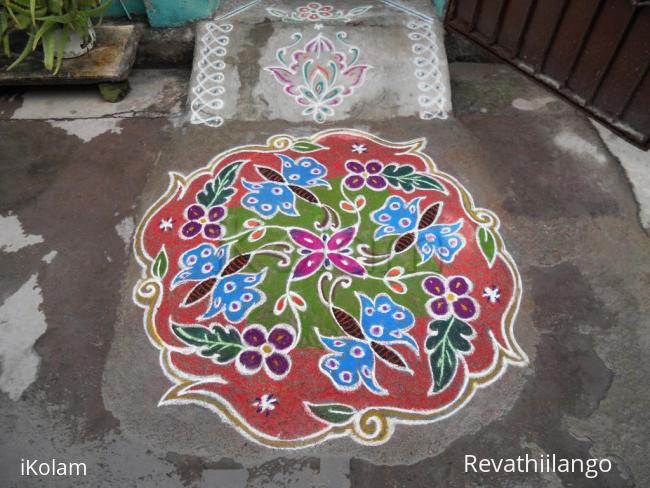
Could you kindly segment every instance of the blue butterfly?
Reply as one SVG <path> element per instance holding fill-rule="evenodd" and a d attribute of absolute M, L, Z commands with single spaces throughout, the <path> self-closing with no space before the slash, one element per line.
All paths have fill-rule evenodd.
<path fill-rule="evenodd" d="M 435 253 L 442 262 L 451 263 L 455 256 L 465 245 L 465 238 L 459 233 L 464 223 L 462 218 L 451 224 L 434 224 L 442 209 L 442 202 L 437 202 L 429 206 L 424 212 L 420 213 L 419 204 L 423 197 L 417 197 L 407 203 L 401 196 L 391 196 L 385 203 L 383 207 L 371 214 L 371 219 L 380 226 L 374 234 L 375 240 L 388 235 L 401 235 L 392 248 L 397 254 L 405 251 L 415 244 L 422 259 L 421 263 L 426 263 Z"/>
<path fill-rule="evenodd" d="M 324 178 L 327 173 L 326 167 L 311 157 L 303 157 L 295 160 L 285 155 L 278 155 L 282 163 L 281 174 L 271 168 L 264 166 L 255 166 L 256 170 L 268 181 L 256 183 L 242 179 L 242 185 L 250 191 L 242 198 L 242 205 L 266 219 L 273 217 L 279 212 L 292 216 L 298 215 L 295 206 L 296 196 L 311 203 L 318 203 L 318 198 L 305 188 L 319 186 L 331 187 Z"/>
<path fill-rule="evenodd" d="M 369 391 L 379 395 L 384 395 L 388 392 L 378 384 L 375 375 L 375 355 L 391 366 L 410 372 L 401 356 L 385 344 L 401 343 L 411 348 L 419 355 L 418 345 L 412 336 L 405 332 L 415 325 L 414 314 L 405 307 L 397 304 L 386 294 L 378 294 L 374 300 L 363 294 L 356 293 L 361 309 L 361 326 L 351 317 L 347 317 L 348 329 L 355 337 L 329 337 L 319 336 L 320 342 L 333 353 L 321 358 L 319 365 L 321 370 L 329 375 L 335 387 L 343 391 L 355 390 L 362 381 Z M 350 319 L 353 323 L 350 327 Z"/>
<path fill-rule="evenodd" d="M 179 260 L 180 271 L 173 279 L 171 283 L 172 289 L 182 283 L 194 281 L 199 281 L 186 298 L 183 306 L 189 306 L 210 295 L 210 303 L 207 310 L 200 318 L 209 319 L 222 312 L 227 320 L 233 323 L 241 322 L 254 307 L 261 305 L 267 299 L 264 293 L 254 287 L 263 281 L 266 275 L 266 268 L 258 273 L 238 273 L 248 262 L 248 257 L 244 255 L 236 257 L 228 263 L 230 245 L 223 245 L 219 247 L 206 243 L 198 246 L 184 253 Z"/>

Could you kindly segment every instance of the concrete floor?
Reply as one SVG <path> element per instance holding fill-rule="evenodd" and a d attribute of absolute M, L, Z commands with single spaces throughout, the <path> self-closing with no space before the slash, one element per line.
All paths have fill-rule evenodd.
<path fill-rule="evenodd" d="M 454 119 L 426 122 L 412 116 L 383 121 L 355 120 L 352 126 L 395 141 L 427 136 L 429 152 L 442 170 L 455 175 L 472 192 L 479 205 L 494 210 L 502 220 L 502 232 L 523 276 L 524 298 L 516 329 L 519 341 L 531 360 L 529 368 L 510 369 L 498 384 L 477 394 L 471 404 L 452 418 L 425 429 L 400 427 L 387 445 L 366 449 L 344 440 L 301 451 L 274 451 L 251 444 L 209 412 L 194 406 L 156 408 L 167 383 L 141 327 L 141 313 L 131 301 L 131 291 L 139 271 L 131 256 L 132 231 L 146 208 L 166 187 L 168 170 L 186 171 L 203 165 L 216 154 L 235 145 L 264 141 L 275 133 L 308 134 L 322 130 L 323 125 L 229 121 L 221 130 L 189 124 L 184 109 L 189 73 L 181 71 L 138 71 L 134 78 L 134 93 L 117 107 L 103 104 L 92 89 L 5 93 L 0 100 L 0 464 L 3 487 L 72 486 L 70 479 L 19 477 L 20 458 L 56 459 L 88 462 L 88 476 L 74 480 L 74 486 L 147 487 L 179 486 L 218 487 L 268 486 L 367 487 L 650 487 L 650 396 L 645 388 L 650 371 L 650 240 L 639 222 L 639 209 L 630 183 L 614 153 L 629 155 L 605 134 L 607 145 L 587 118 L 506 67 L 489 64 L 451 63 Z M 615 469 L 593 481 L 579 474 L 464 474 L 464 455 L 510 457 L 550 453 L 569 458 L 609 457 Z M 631 174 L 642 191 L 645 187 L 638 176 Z"/>

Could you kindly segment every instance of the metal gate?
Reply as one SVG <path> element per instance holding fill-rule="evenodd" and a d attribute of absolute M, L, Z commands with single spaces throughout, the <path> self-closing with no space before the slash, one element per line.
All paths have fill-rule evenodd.
<path fill-rule="evenodd" d="M 445 25 L 483 47 L 582 109 L 637 146 L 648 150 L 650 143 L 650 0 L 451 0 L 448 6 Z"/>

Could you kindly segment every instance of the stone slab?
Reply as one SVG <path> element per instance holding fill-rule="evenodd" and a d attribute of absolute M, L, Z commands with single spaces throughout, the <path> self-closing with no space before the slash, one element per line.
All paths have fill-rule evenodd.
<path fill-rule="evenodd" d="M 116 82 L 126 80 L 134 63 L 138 40 L 137 29 L 131 25 L 105 26 L 96 27 L 97 40 L 94 48 L 86 55 L 63 61 L 60 71 L 55 75 L 44 68 L 42 64 L 41 52 L 38 51 L 30 56 L 22 63 L 9 72 L 5 68 L 8 64 L 5 58 L 0 58 L 0 86 L 31 85 L 59 85 L 92 84 L 103 82 Z"/>
<path fill-rule="evenodd" d="M 301 2 L 294 1 L 276 5 L 253 1 L 246 3 L 229 2 L 220 8 L 214 20 L 199 23 L 190 95 L 191 119 L 193 123 L 217 127 L 230 120 L 283 120 L 296 123 L 314 120 L 320 124 L 356 119 L 381 120 L 387 117 L 418 116 L 426 120 L 446 118 L 451 111 L 451 95 L 442 24 L 435 18 L 433 6 L 427 2 L 398 2 L 391 0 L 368 2 L 355 0 L 337 3 L 330 16 L 316 15 L 313 19 L 300 17 Z"/>

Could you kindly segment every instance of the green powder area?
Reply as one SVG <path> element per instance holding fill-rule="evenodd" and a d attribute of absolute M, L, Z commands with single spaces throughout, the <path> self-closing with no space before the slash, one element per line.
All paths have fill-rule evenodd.
<path fill-rule="evenodd" d="M 292 268 L 302 255 L 296 252 L 291 255 L 291 265 L 283 268 L 278 266 L 278 258 L 266 255 L 256 255 L 243 272 L 253 272 L 267 268 L 266 278 L 258 288 L 266 294 L 266 303 L 254 309 L 247 319 L 248 323 L 257 323 L 269 328 L 278 323 L 286 323 L 299 328 L 293 313 L 288 306 L 279 317 L 273 313 L 274 304 L 285 292 Z M 396 303 L 406 306 L 417 316 L 423 316 L 425 303 L 430 297 L 421 288 L 423 276 L 401 280 L 409 288 L 406 294 L 395 293 L 383 281 L 367 278 L 352 277 L 353 283 L 349 288 L 337 287 L 334 305 L 343 309 L 358 320 L 361 314 L 358 300 L 353 292 L 363 293 L 373 299 L 378 293 L 388 293 Z M 306 311 L 300 313 L 302 331 L 298 347 L 322 347 L 314 329 L 326 336 L 342 336 L 344 333 L 318 295 L 318 280 L 324 271 L 324 267 L 309 278 L 292 282 L 290 290 L 300 295 L 308 305 Z M 361 211 L 361 224 L 358 234 L 350 246 L 353 251 L 351 256 L 358 259 L 357 245 L 365 244 L 371 247 L 373 255 L 388 254 L 398 236 L 386 236 L 379 240 L 373 238 L 378 225 L 370 220 L 370 214 L 384 205 L 388 193 L 364 189 L 356 192 L 346 191 L 352 200 L 362 194 L 367 200 L 366 206 Z M 284 228 L 299 227 L 319 235 L 323 234 L 313 225 L 324 220 L 324 209 L 296 197 L 296 209 L 300 216 L 289 216 L 279 213 L 271 219 L 265 221 L 266 225 L 280 226 Z M 402 266 L 405 274 L 424 271 L 442 272 L 434 259 L 420 265 L 420 257 L 414 245 L 411 248 L 386 263 L 376 266 L 365 266 L 371 276 L 381 278 L 393 267 Z M 309 189 L 323 203 L 335 209 L 341 220 L 340 229 L 356 224 L 357 215 L 341 211 L 340 202 L 345 201 L 340 188 L 340 179 L 331 179 L 332 188 L 318 187 Z M 230 257 L 250 252 L 272 242 L 284 242 L 294 244 L 287 232 L 281 229 L 269 229 L 261 240 L 250 243 L 245 235 L 231 245 Z M 263 220 L 253 212 L 240 207 L 230 209 L 226 220 L 227 236 L 236 234 L 244 230 L 244 222 L 249 219 Z M 330 265 L 329 270 L 334 277 L 349 276 Z M 325 285 L 325 293 L 329 292 L 329 285 Z"/>

